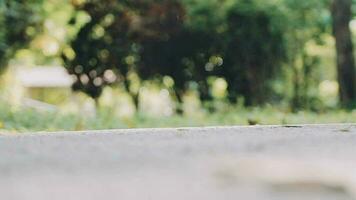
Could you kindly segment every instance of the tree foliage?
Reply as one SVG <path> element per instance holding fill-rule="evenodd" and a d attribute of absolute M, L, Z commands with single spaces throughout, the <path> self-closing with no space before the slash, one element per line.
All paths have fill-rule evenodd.
<path fill-rule="evenodd" d="M 227 81 L 230 101 L 234 102 L 238 96 L 244 97 L 246 105 L 255 105 L 264 103 L 267 100 L 270 93 L 269 83 L 281 70 L 284 61 L 286 60 L 285 27 L 282 20 L 284 16 L 277 6 L 259 1 L 243 1 L 230 7 L 227 13 L 227 17 L 226 36 L 221 36 L 227 40 L 224 41 L 225 47 L 223 52 L 224 64 L 221 69 L 221 74 Z"/>
<path fill-rule="evenodd" d="M 307 1 L 291 0 L 284 0 L 282 5 L 283 13 L 285 13 L 287 29 L 287 48 L 288 64 L 290 67 L 292 76 L 290 80 L 292 83 L 291 107 L 296 110 L 301 108 L 305 108 L 309 109 L 315 106 L 313 102 L 317 101 L 317 94 L 314 92 L 310 92 L 312 87 L 318 87 L 316 86 L 320 81 L 320 75 L 316 74 L 317 68 L 320 61 L 319 57 L 310 54 L 307 50 L 307 45 L 312 42 L 319 45 L 324 45 L 323 35 L 331 33 L 331 18 L 329 10 L 330 4 L 330 0 L 311 0 Z"/>
<path fill-rule="evenodd" d="M 103 86 L 113 83 L 105 79 L 106 70 L 113 71 L 125 85 L 129 91 L 128 73 L 133 71 L 143 80 L 161 79 L 166 76 L 172 77 L 174 84 L 173 89 L 179 101 L 192 82 L 196 84 L 202 100 L 207 100 L 211 99 L 208 77 L 215 76 L 225 78 L 229 85 L 229 98 L 233 103 L 240 96 L 245 98 L 247 105 L 263 103 L 263 95 L 268 93 L 266 82 L 272 78 L 279 70 L 285 57 L 283 26 L 279 26 L 279 21 L 281 14 L 277 7 L 266 3 L 259 5 L 262 1 L 242 1 L 194 0 L 176 1 L 172 0 L 128 1 L 122 1 L 106 0 L 106 2 L 93 0 L 75 4 L 77 11 L 84 11 L 89 15 L 90 19 L 81 29 L 71 44 L 75 56 L 71 58 L 63 53 L 63 58 L 70 73 L 74 74 L 77 78 L 74 89 L 83 91 L 95 98 L 99 97 Z M 75 15 L 71 22 L 75 24 Z"/>
<path fill-rule="evenodd" d="M 3 69 L 6 65 L 7 61 L 12 57 L 17 50 L 27 45 L 30 40 L 34 37 L 38 29 L 40 29 L 42 20 L 41 15 L 41 7 L 44 0 L 0 0 L 0 69 Z"/>

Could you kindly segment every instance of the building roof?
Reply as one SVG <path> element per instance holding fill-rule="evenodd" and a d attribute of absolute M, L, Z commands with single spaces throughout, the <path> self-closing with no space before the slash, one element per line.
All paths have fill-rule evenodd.
<path fill-rule="evenodd" d="M 48 67 L 42 66 L 44 67 L 25 68 L 27 69 L 23 68 L 18 69 L 17 75 L 20 81 L 24 87 L 33 88 L 49 88 L 58 87 L 62 88 L 71 87 L 72 84 L 74 80 L 73 79 L 68 73 L 64 67 L 58 66 L 52 66 Z"/>

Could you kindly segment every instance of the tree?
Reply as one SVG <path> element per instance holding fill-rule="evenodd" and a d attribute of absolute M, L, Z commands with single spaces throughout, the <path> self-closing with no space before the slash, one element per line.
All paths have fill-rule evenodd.
<path fill-rule="evenodd" d="M 331 10 L 333 19 L 333 34 L 335 38 L 336 45 L 337 63 L 338 80 L 339 84 L 339 90 L 340 102 L 344 107 L 356 102 L 356 80 L 355 63 L 353 55 L 353 46 L 351 38 L 351 32 L 349 26 L 352 16 L 351 10 L 352 2 L 351 0 L 335 0 L 332 2 L 332 6 Z"/>
<path fill-rule="evenodd" d="M 208 82 L 209 77 L 214 76 L 225 78 L 229 85 L 229 99 L 233 102 L 240 96 L 244 97 L 247 105 L 260 104 L 264 102 L 268 93 L 268 81 L 274 77 L 282 66 L 284 58 L 284 49 L 283 28 L 278 25 L 279 13 L 277 6 L 266 6 L 257 0 L 252 2 L 241 0 L 236 2 L 232 5 L 230 1 L 222 2 L 218 0 L 189 0 L 179 1 L 175 0 L 123 1 L 105 0 L 104 2 L 94 0 L 74 5 L 78 11 L 84 11 L 90 16 L 90 20 L 79 31 L 76 38 L 70 44 L 76 56 L 72 59 L 65 55 L 63 57 L 69 72 L 78 78 L 72 88 L 85 92 L 95 99 L 100 96 L 102 87 L 111 83 L 106 82 L 104 75 L 107 70 L 114 71 L 130 94 L 130 82 L 128 74 L 134 71 L 142 81 L 160 80 L 167 75 L 174 80 L 173 90 L 178 102 L 182 103 L 182 97 L 192 83 L 197 86 L 201 100 L 206 101 L 212 99 Z M 137 94 L 131 93 L 135 101 L 137 105 Z"/>
<path fill-rule="evenodd" d="M 85 2 L 71 1 L 77 12 L 74 15 L 69 23 L 73 25 L 77 24 L 78 13 L 84 12 L 88 15 L 89 19 L 80 29 L 74 39 L 70 44 L 72 51 L 64 51 L 62 55 L 65 66 L 70 74 L 74 75 L 76 79 L 72 87 L 74 91 L 82 91 L 94 99 L 98 99 L 102 92 L 103 87 L 111 84 L 117 80 L 105 77 L 106 73 L 114 71 L 117 77 L 123 78 L 125 83 L 127 83 L 126 76 L 129 70 L 125 58 L 130 55 L 130 48 L 132 44 L 127 37 L 130 30 L 128 28 L 131 18 L 128 13 L 128 10 L 121 8 L 127 6 L 125 1 L 120 2 L 111 0 L 99 1 L 94 1 Z"/>
<path fill-rule="evenodd" d="M 3 70 L 7 63 L 10 58 L 15 54 L 17 50 L 26 46 L 31 40 L 35 35 L 35 33 L 41 29 L 42 19 L 41 17 L 43 0 L 0 0 L 0 70 Z"/>
<path fill-rule="evenodd" d="M 312 90 L 318 87 L 321 76 L 318 70 L 320 59 L 315 53 L 311 53 L 308 48 L 308 44 L 312 44 L 320 46 L 325 43 L 324 36 L 331 32 L 330 30 L 331 24 L 329 8 L 329 0 L 310 0 L 306 1 L 294 0 L 283 0 L 283 2 L 280 6 L 283 11 L 286 29 L 286 46 L 287 61 L 288 69 L 287 67 L 284 74 L 283 81 L 285 86 L 283 92 L 284 97 L 288 100 L 293 111 L 296 111 L 300 109 L 313 109 L 319 106 L 318 93 Z"/>
<path fill-rule="evenodd" d="M 206 51 L 206 46 L 207 42 L 210 38 L 203 37 L 195 31 L 187 30 L 184 26 L 185 11 L 182 4 L 177 1 L 168 0 L 162 1 L 153 0 L 151 1 L 134 1 L 122 2 L 107 0 L 105 2 L 93 1 L 74 5 L 78 11 L 84 11 L 89 15 L 91 20 L 82 27 L 71 44 L 75 57 L 71 58 L 63 54 L 63 58 L 66 66 L 69 72 L 77 77 L 77 79 L 73 86 L 73 90 L 79 90 L 84 92 L 95 99 L 99 97 L 104 86 L 113 82 L 107 82 L 104 76 L 107 70 L 111 70 L 115 72 L 124 85 L 126 89 L 131 95 L 137 107 L 138 104 L 138 94 L 130 90 L 130 84 L 129 75 L 131 71 L 137 73 L 142 80 L 150 80 L 170 76 L 174 79 L 174 90 L 178 100 L 181 102 L 182 96 L 187 87 L 189 81 L 194 80 L 193 76 L 197 59 L 201 62 L 202 58 L 197 51 Z"/>
<path fill-rule="evenodd" d="M 283 16 L 277 5 L 273 5 L 257 1 L 240 1 L 233 6 L 227 11 L 226 18 L 226 29 L 223 38 L 226 38 L 224 42 L 225 48 L 222 53 L 224 64 L 218 69 L 219 75 L 225 78 L 228 84 L 228 95 L 230 102 L 236 102 L 237 97 L 243 97 L 246 106 L 256 105 L 260 105 L 266 102 L 271 93 L 269 85 L 269 81 L 274 79 L 280 72 L 286 59 L 286 50 L 284 34 L 285 30 L 281 19 Z"/>

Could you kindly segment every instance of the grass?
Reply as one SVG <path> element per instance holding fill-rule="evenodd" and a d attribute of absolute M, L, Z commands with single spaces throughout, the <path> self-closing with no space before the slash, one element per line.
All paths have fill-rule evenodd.
<path fill-rule="evenodd" d="M 327 123 L 356 123 L 356 111 L 334 110 L 322 113 L 318 113 L 306 111 L 295 113 L 286 112 L 272 107 L 258 108 L 238 108 L 229 106 L 214 113 L 210 113 L 202 111 L 194 114 L 180 116 L 176 115 L 163 117 L 154 117 L 146 115 L 142 113 L 130 118 L 119 118 L 113 116 L 110 108 L 103 108 L 98 111 L 96 117 L 88 117 L 78 114 L 66 114 L 58 112 L 41 112 L 31 109 L 15 108 L 1 102 L 0 107 L 0 132 L 34 132 L 38 131 L 85 130 L 108 129 L 162 127 L 185 127 L 208 126 L 238 125 L 259 124 L 264 125 L 277 124 L 304 124 Z"/>

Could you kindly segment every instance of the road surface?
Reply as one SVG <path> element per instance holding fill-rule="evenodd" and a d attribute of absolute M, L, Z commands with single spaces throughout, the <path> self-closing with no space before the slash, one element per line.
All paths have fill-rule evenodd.
<path fill-rule="evenodd" d="M 264 126 L 242 127 L 156 129 L 98 131 L 51 133 L 6 134 L 0 135 L 0 199 L 9 200 L 104 200 L 108 199 L 129 200 L 241 200 L 349 200 L 356 199 L 356 125 L 343 125 Z"/>

